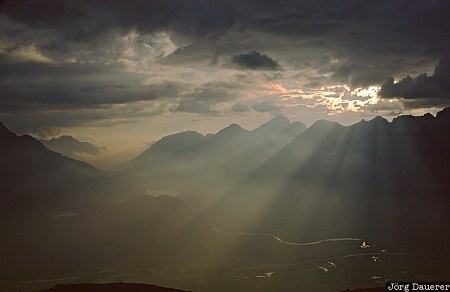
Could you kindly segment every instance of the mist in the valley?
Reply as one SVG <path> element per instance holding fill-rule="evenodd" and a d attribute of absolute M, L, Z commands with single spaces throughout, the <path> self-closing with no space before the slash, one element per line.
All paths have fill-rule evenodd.
<path fill-rule="evenodd" d="M 1 125 L 0 189 L 1 197 L 1 288 L 7 291 L 17 289 L 44 289 L 56 283 L 98 282 L 145 282 L 197 291 L 249 291 L 257 288 L 264 291 L 309 289 L 325 291 L 361 286 L 372 286 L 393 278 L 400 280 L 415 277 L 449 279 L 448 240 L 450 178 L 446 168 L 450 162 L 447 144 L 450 123 L 448 107 L 435 116 L 401 116 L 389 122 L 380 117 L 346 127 L 321 119 L 308 128 L 303 124 L 279 115 L 251 132 L 233 124 L 214 134 L 204 135 L 191 131 L 166 136 L 115 172 L 106 172 L 52 151 L 30 136 L 17 136 Z"/>

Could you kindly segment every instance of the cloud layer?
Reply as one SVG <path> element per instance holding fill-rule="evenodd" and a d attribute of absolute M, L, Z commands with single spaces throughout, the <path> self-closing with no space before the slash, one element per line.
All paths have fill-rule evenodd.
<path fill-rule="evenodd" d="M 450 2 L 443 0 L 416 1 L 406 0 L 367 1 L 307 0 L 271 1 L 205 1 L 160 0 L 150 1 L 93 1 L 43 0 L 39 1 L 3 1 L 0 5 L 0 118 L 20 132 L 80 125 L 110 126 L 160 115 L 190 114 L 208 117 L 286 113 L 331 115 L 345 112 L 376 113 L 397 113 L 417 108 L 442 107 L 449 104 L 447 81 L 450 74 L 447 55 L 450 50 Z M 378 98 L 361 92 L 382 86 Z M 35 120 L 28 122 L 18 117 L 27 115 Z"/>
<path fill-rule="evenodd" d="M 256 51 L 251 51 L 247 53 L 242 53 L 234 55 L 231 59 L 231 63 L 239 67 L 244 69 L 257 70 L 273 70 L 280 69 L 280 65 L 278 63 L 268 56 L 260 53 Z"/>
<path fill-rule="evenodd" d="M 390 98 L 397 97 L 407 99 L 434 99 L 441 100 L 447 103 L 450 99 L 450 58 L 448 57 L 440 60 L 435 69 L 433 75 L 429 76 L 427 73 L 423 73 L 414 78 L 408 75 L 397 82 L 394 82 L 393 78 L 387 78 L 381 87 L 380 94 L 383 97 Z"/>

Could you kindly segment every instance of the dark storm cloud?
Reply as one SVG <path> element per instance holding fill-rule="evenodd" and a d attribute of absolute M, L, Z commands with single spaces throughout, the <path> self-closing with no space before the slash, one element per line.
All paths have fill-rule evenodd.
<path fill-rule="evenodd" d="M 107 1 L 82 1 L 50 0 L 32 1 L 3 1 L 1 5 L 2 12 L 14 20 L 24 23 L 33 28 L 53 29 L 64 33 L 67 39 L 73 38 L 78 40 L 89 39 L 96 34 L 112 28 L 136 29 L 143 32 L 149 32 L 170 29 L 201 36 L 212 35 L 226 31 L 235 21 L 234 8 L 219 1 L 193 1 L 171 0 L 142 1 L 138 0 L 123 1 L 119 0 Z"/>
<path fill-rule="evenodd" d="M 0 5 L 2 12 L 13 19 L 32 27 L 41 28 L 62 29 L 66 30 L 68 26 L 88 19 L 88 15 L 83 11 L 82 7 L 78 6 L 77 4 L 66 1 L 50 0 L 44 0 L 40 1 L 3 1 Z"/>
<path fill-rule="evenodd" d="M 186 94 L 179 98 L 178 104 L 170 108 L 170 111 L 175 112 L 182 112 L 202 114 L 215 115 L 220 114 L 220 111 L 216 109 L 215 105 L 225 102 L 232 101 L 237 98 L 238 91 L 245 86 L 245 82 L 239 81 L 221 82 L 211 82 L 197 86 L 192 92 Z"/>
<path fill-rule="evenodd" d="M 275 70 L 280 69 L 280 65 L 270 57 L 264 54 L 262 54 L 256 51 L 249 51 L 251 52 L 237 54 L 232 57 L 230 61 L 232 64 L 244 69 L 257 70 Z"/>
<path fill-rule="evenodd" d="M 295 1 L 281 8 L 274 7 L 275 3 L 263 5 L 252 14 L 256 20 L 254 26 L 267 31 L 283 35 L 293 41 L 295 37 L 306 40 L 311 39 L 309 44 L 314 43 L 314 39 L 321 40 L 320 44 L 317 48 L 317 52 L 326 52 L 330 57 L 330 63 L 322 65 L 321 70 L 325 73 L 331 73 L 333 77 L 331 81 L 337 80 L 341 82 L 350 83 L 356 85 L 380 84 L 385 76 L 403 71 L 411 71 L 417 59 L 425 59 L 430 63 L 450 48 L 450 21 L 446 15 L 450 9 L 450 2 L 446 1 L 314 1 Z M 268 8 L 274 8 L 272 13 L 267 12 Z M 266 13 L 257 13 L 263 9 Z M 316 67 L 316 62 L 309 61 Z M 293 49 L 292 54 L 296 53 Z"/>
<path fill-rule="evenodd" d="M 450 57 L 446 57 L 441 59 L 435 69 L 433 74 L 430 76 L 425 73 L 421 74 L 416 77 L 407 76 L 403 78 L 398 82 L 394 82 L 393 78 L 387 78 L 382 85 L 379 95 L 386 98 L 402 98 L 408 100 L 422 100 L 408 103 L 413 106 L 419 104 L 436 104 L 441 105 L 450 103 Z"/>
<path fill-rule="evenodd" d="M 164 29 L 171 29 L 186 33 L 191 32 L 203 36 L 215 36 L 228 30 L 235 24 L 241 29 L 252 29 L 302 37 L 306 35 L 321 36 L 339 35 L 354 38 L 354 41 L 368 39 L 376 34 L 386 40 L 398 32 L 407 34 L 396 38 L 401 41 L 406 38 L 433 40 L 439 39 L 449 31 L 450 24 L 447 18 L 450 5 L 446 0 L 414 1 L 360 1 L 356 0 L 346 1 L 327 0 L 323 1 L 302 0 L 288 1 L 228 1 L 226 5 L 221 1 L 192 1 L 170 0 L 138 1 L 67 1 L 43 0 L 41 1 L 3 1 L 1 6 L 4 13 L 18 21 L 36 27 L 50 28 L 64 31 L 74 29 L 80 32 L 91 30 L 99 26 L 103 29 L 114 27 L 135 28 L 142 31 L 156 31 Z M 327 40 L 321 39 L 320 44 L 324 44 Z M 352 29 L 345 32 L 345 28 Z"/>
<path fill-rule="evenodd" d="M 109 127 L 131 122 L 135 119 L 140 117 L 142 118 L 161 113 L 162 109 L 157 108 L 150 113 L 131 110 L 127 108 L 119 108 L 115 109 L 110 107 L 102 109 L 66 110 L 47 110 L 36 107 L 36 109 L 22 109 L 4 113 L 0 112 L 0 120 L 6 124 L 16 133 L 20 134 L 29 133 L 41 134 L 47 132 L 59 132 L 61 128 L 70 127 L 86 126 L 93 127 Z M 23 117 L 19 119 L 16 117 Z"/>
<path fill-rule="evenodd" d="M 23 109 L 27 108 L 31 110 L 36 107 L 50 109 L 72 109 L 95 108 L 103 107 L 115 104 L 120 104 L 174 97 L 181 95 L 188 88 L 185 84 L 167 81 L 163 81 L 156 84 L 141 84 L 145 77 L 141 74 L 120 71 L 114 66 L 97 66 L 86 64 L 77 64 L 58 66 L 51 64 L 44 64 L 27 63 L 23 64 L 6 64 L 0 65 L 2 77 L 0 81 L 0 90 L 3 96 L 0 100 L 0 111 L 4 110 Z"/>
<path fill-rule="evenodd" d="M 332 75 L 331 80 L 341 83 L 349 84 L 354 87 L 361 86 L 367 86 L 373 84 L 381 83 L 385 77 L 385 70 L 380 70 L 380 68 L 374 68 L 370 64 L 362 65 L 350 62 L 347 62 L 339 66 L 331 66 Z"/>
<path fill-rule="evenodd" d="M 262 74 L 250 70 L 262 70 L 268 74 L 266 79 L 259 79 L 259 84 L 280 79 L 280 84 L 288 78 L 310 87 L 343 84 L 354 86 L 381 85 L 386 76 L 414 76 L 427 71 L 434 62 L 450 51 L 450 1 L 442 0 L 346 0 L 301 0 L 274 1 L 270 0 L 228 1 L 211 0 L 93 1 L 46 0 L 34 1 L 0 1 L 0 113 L 12 119 L 15 112 L 26 110 L 31 116 L 52 109 L 76 110 L 91 109 L 105 110 L 117 105 L 151 101 L 170 100 L 169 110 L 217 115 L 221 103 L 233 103 L 254 82 L 221 82 L 230 75 L 225 74 L 212 77 L 214 72 L 239 68 L 250 69 L 244 73 Z M 448 101 L 448 89 L 440 78 L 448 77 L 448 70 L 444 72 L 403 80 L 398 84 L 388 81 L 383 85 L 383 95 L 403 97 L 406 106 L 418 107 L 433 100 L 434 105 Z M 281 103 L 263 101 L 249 106 L 255 111 L 267 112 L 280 110 Z M 98 118 L 109 122 L 120 117 L 91 114 L 87 119 L 73 117 L 72 121 L 82 123 Z M 62 115 L 41 124 L 57 124 Z M 235 106 L 232 111 L 246 110 L 241 106 Z M 274 73 L 281 68 L 286 69 L 282 74 Z"/>
<path fill-rule="evenodd" d="M 88 41 L 93 45 L 95 38 L 104 35 L 106 31 L 135 29 L 142 33 L 161 31 L 171 32 L 174 40 L 181 45 L 186 45 L 184 52 L 181 48 L 173 55 L 189 61 L 191 54 L 196 61 L 203 57 L 213 58 L 215 54 L 232 55 L 248 46 L 260 51 L 270 48 L 280 62 L 279 56 L 289 58 L 290 64 L 295 64 L 298 58 L 306 58 L 314 66 L 319 65 L 312 61 L 324 52 L 339 60 L 338 64 L 324 64 L 321 69 L 335 74 L 335 78 L 356 84 L 381 83 L 380 75 L 389 76 L 399 70 L 408 71 L 411 59 L 424 58 L 431 62 L 450 49 L 450 21 L 448 17 L 450 2 L 445 0 L 413 1 L 400 0 L 392 1 L 325 0 L 319 1 L 308 0 L 272 1 L 202 1 L 161 0 L 149 1 L 68 1 L 45 0 L 41 1 L 2 1 L 2 13 L 17 22 L 24 23 L 32 29 L 47 29 L 56 36 L 45 45 L 48 50 L 56 51 L 60 48 L 71 49 L 66 46 L 75 40 L 80 43 Z M 297 45 L 317 49 L 306 56 L 300 56 L 303 49 Z M 361 72 L 366 69 L 377 72 L 358 79 Z M 348 64 L 355 67 L 351 74 L 342 74 Z M 276 35 L 279 39 L 274 42 L 269 35 Z M 258 32 L 269 34 L 252 33 L 242 37 L 247 32 Z M 226 38 L 231 31 L 234 36 Z M 269 62 L 269 68 L 275 64 Z M 399 60 L 402 56 L 406 61 Z"/>

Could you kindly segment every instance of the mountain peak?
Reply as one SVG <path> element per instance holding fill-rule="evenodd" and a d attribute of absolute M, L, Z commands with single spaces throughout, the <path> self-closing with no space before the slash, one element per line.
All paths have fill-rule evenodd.
<path fill-rule="evenodd" d="M 263 124 L 254 131 L 260 132 L 258 131 L 280 131 L 289 126 L 290 122 L 290 120 L 286 117 L 282 115 L 277 115 L 267 122 Z"/>
<path fill-rule="evenodd" d="M 192 137 L 203 137 L 203 135 L 197 132 L 192 130 L 187 130 L 189 131 L 185 131 L 173 134 L 168 135 L 161 138 L 160 140 L 153 144 L 154 145 L 155 145 L 161 141 L 172 141 L 177 140 L 181 138 Z"/>
<path fill-rule="evenodd" d="M 8 131 L 8 130 L 4 124 L 0 121 L 0 132 L 3 132 Z"/>
<path fill-rule="evenodd" d="M 289 118 L 283 115 L 276 115 L 268 122 L 266 124 L 272 123 L 272 124 L 276 123 L 277 124 L 289 124 L 290 122 Z"/>
<path fill-rule="evenodd" d="M 49 149 L 56 152 L 60 153 L 66 156 L 71 157 L 77 159 L 77 154 L 81 153 L 93 155 L 98 155 L 107 150 L 107 148 L 103 146 L 98 147 L 88 142 L 82 142 L 73 137 L 69 135 L 63 135 L 59 137 L 47 140 L 43 139 L 37 139 L 42 143 Z"/>
<path fill-rule="evenodd" d="M 380 116 L 376 116 L 376 117 L 368 121 L 367 121 L 363 119 L 359 122 L 355 124 L 349 126 L 348 128 L 357 129 L 363 129 L 380 128 L 388 126 L 391 123 L 384 118 Z"/>
<path fill-rule="evenodd" d="M 405 124 L 417 123 L 421 121 L 425 122 L 428 121 L 432 121 L 434 118 L 434 116 L 428 113 L 427 114 L 420 116 L 406 115 L 402 115 L 397 117 L 393 119 L 392 123 L 395 124 L 400 124 L 398 123 Z"/>
<path fill-rule="evenodd" d="M 325 129 L 329 129 L 337 127 L 340 128 L 345 127 L 340 124 L 336 122 L 328 121 L 330 120 L 320 119 L 322 120 L 318 120 L 312 124 L 309 128 L 310 129 L 321 128 Z"/>
<path fill-rule="evenodd" d="M 0 120 L 0 137 L 7 136 L 17 136 L 12 132 L 11 132 Z"/>
<path fill-rule="evenodd" d="M 74 142 L 72 141 L 81 142 L 77 140 L 72 136 L 68 135 L 63 135 L 58 138 L 53 138 L 49 140 L 54 140 L 69 141 Z"/>
<path fill-rule="evenodd" d="M 243 129 L 239 124 L 233 123 L 231 124 L 227 127 L 225 129 L 229 128 L 230 129 L 240 129 L 244 130 Z"/>
<path fill-rule="evenodd" d="M 388 125 L 389 123 L 386 119 L 380 116 L 376 116 L 376 117 L 368 121 L 366 124 L 376 125 L 379 126 L 384 125 Z"/>
<path fill-rule="evenodd" d="M 322 139 L 328 136 L 332 133 L 336 134 L 342 130 L 346 128 L 345 127 L 338 123 L 323 119 L 322 119 L 320 120 L 319 120 L 314 123 L 308 128 L 299 136 L 297 137 L 301 137 L 304 135 L 308 136 L 311 141 L 314 141 L 319 138 Z"/>
<path fill-rule="evenodd" d="M 169 154 L 198 143 L 202 141 L 207 137 L 195 131 L 185 131 L 166 136 L 154 143 L 137 157 L 133 160 L 139 162 L 140 161 L 144 163 L 159 157 Z"/>
<path fill-rule="evenodd" d="M 194 144 L 202 140 L 204 137 L 203 135 L 195 131 L 186 131 L 173 134 L 169 135 L 162 138 L 158 141 L 151 145 L 149 149 L 152 149 L 152 151 L 169 152 L 185 147 L 189 145 Z"/>
<path fill-rule="evenodd" d="M 436 118 L 450 120 L 450 107 L 445 107 L 447 108 L 444 108 L 440 111 L 437 113 Z"/>
<path fill-rule="evenodd" d="M 376 117 L 370 120 L 369 122 L 381 122 L 385 123 L 388 122 L 386 119 L 380 116 L 376 116 Z"/>
<path fill-rule="evenodd" d="M 301 122 L 297 121 L 291 122 L 288 126 L 283 129 L 283 133 L 293 136 L 295 136 L 299 135 L 304 131 L 307 129 L 306 125 Z"/>
<path fill-rule="evenodd" d="M 228 126 L 224 128 L 215 134 L 218 135 L 228 134 L 235 133 L 239 133 L 247 131 L 244 129 L 239 125 L 235 123 L 233 123 Z"/>

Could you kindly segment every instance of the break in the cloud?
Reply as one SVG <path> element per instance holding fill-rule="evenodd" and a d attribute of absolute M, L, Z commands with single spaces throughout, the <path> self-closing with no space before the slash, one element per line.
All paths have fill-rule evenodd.
<path fill-rule="evenodd" d="M 143 124 L 161 119 L 193 123 L 216 120 L 233 122 L 235 117 L 257 120 L 280 112 L 311 123 L 316 118 L 343 115 L 355 120 L 379 113 L 400 113 L 411 109 L 449 106 L 448 89 L 442 80 L 449 74 L 442 60 L 434 73 L 435 62 L 450 52 L 450 1 L 442 0 L 415 1 L 405 0 L 379 0 L 359 1 L 315 0 L 261 1 L 178 0 L 130 1 L 83 1 L 53 0 L 31 1 L 0 1 L 0 118 L 15 131 L 23 132 L 65 129 L 69 127 L 106 126 L 115 127 L 133 122 Z M 396 83 L 392 80 L 383 83 L 387 76 L 402 80 Z M 373 94 L 382 85 L 380 95 Z"/>

